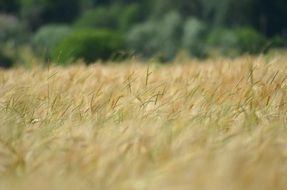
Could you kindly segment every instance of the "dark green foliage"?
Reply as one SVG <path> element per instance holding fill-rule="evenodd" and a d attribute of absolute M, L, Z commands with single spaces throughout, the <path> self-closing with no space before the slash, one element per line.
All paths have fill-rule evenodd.
<path fill-rule="evenodd" d="M 138 14 L 139 7 L 135 4 L 132 4 L 127 6 L 115 5 L 107 7 L 97 7 L 96 9 L 92 9 L 87 11 L 75 22 L 75 26 L 79 28 L 90 28 L 99 29 L 120 30 L 124 31 L 126 30 L 134 23 L 139 21 L 140 17 Z"/>
<path fill-rule="evenodd" d="M 68 23 L 74 20 L 78 15 L 80 11 L 80 1 L 78 0 L 21 0 L 21 14 L 23 18 L 24 18 L 31 29 L 34 30 L 45 24 L 52 23 Z"/>
<path fill-rule="evenodd" d="M 0 51 L 0 68 L 8 69 L 8 68 L 12 67 L 14 62 L 13 58 L 12 58 L 4 53 L 1 49 Z"/>
<path fill-rule="evenodd" d="M 24 28 L 20 22 L 17 17 L 10 15 L 1 15 L 0 13 L 0 42 L 2 45 L 8 43 L 15 45 L 19 43 L 24 40 L 25 32 Z"/>
<path fill-rule="evenodd" d="M 60 42 L 57 47 L 53 49 L 52 54 L 52 61 L 62 64 L 66 64 L 79 59 L 83 59 L 86 63 L 90 63 L 94 62 L 98 60 L 106 60 L 111 58 L 117 53 L 124 49 L 124 40 L 122 36 L 118 33 L 105 30 L 81 30 L 72 33 Z"/>
<path fill-rule="evenodd" d="M 32 39 L 32 46 L 37 55 L 44 57 L 46 61 L 49 61 L 50 54 L 52 49 L 56 47 L 61 40 L 62 40 L 73 31 L 72 30 L 71 28 L 65 25 L 46 25 L 38 30 L 35 34 Z"/>
<path fill-rule="evenodd" d="M 140 14 L 141 13 L 141 9 L 139 5 L 137 4 L 132 4 L 128 6 L 123 6 L 125 7 L 121 14 L 116 16 L 118 17 L 118 26 L 120 30 L 125 31 L 129 30 L 132 26 L 140 21 L 141 21 L 142 17 Z"/>
<path fill-rule="evenodd" d="M 192 56 L 203 58 L 209 55 L 237 56 L 246 53 L 264 53 L 272 48 L 282 48 L 287 47 L 287 0 L 281 0 L 175 0 L 68 0 L 0 0 L 0 46 L 6 49 L 17 52 L 17 48 L 23 45 L 33 48 L 34 52 L 47 60 L 51 59 L 51 49 L 55 60 L 61 60 L 59 52 L 55 53 L 54 49 L 58 49 L 58 42 L 67 36 L 72 30 L 62 25 L 71 26 L 73 30 L 107 30 L 120 32 L 127 40 L 132 52 L 145 57 L 159 57 L 165 61 L 171 60 L 183 49 Z M 87 53 L 82 52 L 72 56 L 67 56 L 68 45 L 63 45 L 65 56 L 72 60 L 81 57 L 89 62 L 96 59 L 90 54 L 90 49 L 83 45 L 73 44 L 77 51 L 86 48 Z M 94 56 L 105 60 L 107 56 L 101 56 Z M 101 49 L 96 52 L 103 52 Z M 84 44 L 89 43 L 80 41 Z"/>
<path fill-rule="evenodd" d="M 146 57 L 153 56 L 160 48 L 158 44 L 157 36 L 157 32 L 158 28 L 157 29 L 157 24 L 153 22 L 148 22 L 134 26 L 128 34 L 128 43 L 130 48 L 135 50 L 137 54 L 138 53 L 141 54 Z"/>
<path fill-rule="evenodd" d="M 251 19 L 254 6 L 254 1 L 252 0 L 242 0 L 238 1 L 230 0 L 201 0 L 202 14 L 203 19 L 210 24 L 215 27 L 233 27 L 239 25 L 246 25 L 251 23 Z M 243 12 L 244 9 L 244 14 Z"/>
<path fill-rule="evenodd" d="M 216 49 L 220 50 L 220 53 L 227 56 L 234 56 L 246 53 L 252 54 L 263 53 L 268 50 L 268 46 L 267 39 L 261 34 L 252 28 L 248 27 L 242 27 L 244 28 L 239 28 L 234 30 L 222 28 L 219 28 L 212 31 L 209 35 L 207 40 L 207 44 L 212 48 L 216 48 Z"/>
<path fill-rule="evenodd" d="M 131 29 L 128 35 L 128 40 L 129 46 L 137 52 L 145 57 L 156 56 L 160 56 L 164 60 L 169 60 L 173 58 L 177 52 L 181 45 L 182 25 L 181 19 L 180 15 L 175 12 L 171 12 L 166 14 L 164 18 L 160 20 L 156 21 L 149 21 L 145 23 L 138 25 Z"/>
<path fill-rule="evenodd" d="M 252 22 L 251 24 L 258 30 L 269 37 L 272 37 L 276 35 L 281 35 L 285 32 L 286 34 L 287 24 L 286 20 L 287 18 L 287 1 L 285 0 L 252 0 L 253 3 L 254 1 L 253 16 L 248 18 L 253 21 Z"/>
<path fill-rule="evenodd" d="M 239 53 L 237 49 L 238 40 L 236 34 L 236 33 L 234 30 L 222 28 L 217 28 L 209 33 L 206 43 L 209 49 L 209 51 L 217 51 L 216 53 L 220 52 L 219 53 L 226 56 L 233 56 L 231 57 L 238 55 Z M 209 52 L 212 53 L 214 52 Z"/>
<path fill-rule="evenodd" d="M 199 58 L 203 58 L 207 56 L 205 40 L 207 35 L 207 27 L 205 23 L 195 18 L 191 17 L 184 23 L 182 43 L 182 48 L 188 51 L 191 55 Z"/>
<path fill-rule="evenodd" d="M 237 42 L 237 47 L 240 53 L 247 53 L 254 54 L 263 52 L 266 48 L 266 39 L 262 34 L 251 28 L 247 27 L 245 28 L 240 28 L 236 30 Z"/>
<path fill-rule="evenodd" d="M 269 45 L 271 48 L 273 47 L 277 48 L 275 47 L 283 47 L 287 45 L 287 39 L 281 36 L 277 35 L 275 36 L 269 40 Z"/>
<path fill-rule="evenodd" d="M 207 41 L 207 43 L 212 46 L 218 46 L 226 48 L 234 48 L 236 45 L 237 41 L 237 37 L 235 31 L 233 30 L 222 28 L 218 28 L 210 32 Z"/>
<path fill-rule="evenodd" d="M 9 13 L 17 13 L 17 12 L 19 8 L 19 0 L 0 0 L 0 12 Z"/>
<path fill-rule="evenodd" d="M 131 48 L 137 50 L 135 51 L 139 53 L 146 57 L 155 56 L 159 55 L 164 60 L 170 60 L 175 57 L 179 50 L 184 49 L 186 50 L 193 56 L 201 58 L 205 57 L 206 55 L 205 39 L 207 34 L 207 26 L 201 21 L 195 18 L 191 17 L 184 22 L 183 21 L 180 15 L 175 12 L 170 12 L 163 17 L 163 19 L 152 21 L 147 22 L 136 26 L 129 32 L 128 37 L 128 41 Z"/>
<path fill-rule="evenodd" d="M 24 19 L 33 30 L 46 23 L 69 23 L 75 20 L 80 15 L 84 15 L 79 21 L 80 25 L 99 25 L 109 29 L 114 28 L 129 28 L 133 22 L 120 21 L 120 20 L 141 19 L 147 20 L 152 19 L 161 19 L 169 12 L 174 11 L 180 14 L 184 20 L 189 17 L 195 17 L 213 27 L 230 27 L 251 26 L 265 35 L 272 37 L 276 35 L 281 35 L 286 31 L 287 25 L 286 19 L 287 17 L 287 0 L 242 0 L 240 1 L 230 0 L 142 0 L 55 0 L 0 0 L 0 11 L 5 12 L 17 12 L 17 14 L 22 15 Z M 89 13 L 85 12 L 92 9 Z M 126 26 L 121 26 L 126 24 Z"/>

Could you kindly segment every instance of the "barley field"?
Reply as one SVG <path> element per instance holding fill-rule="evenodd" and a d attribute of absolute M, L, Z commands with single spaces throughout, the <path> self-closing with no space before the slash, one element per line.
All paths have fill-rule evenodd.
<path fill-rule="evenodd" d="M 97 189 L 120 190 L 191 190 L 287 190 L 287 56 L 283 54 L 269 58 L 262 56 L 254 57 L 246 56 L 232 60 L 220 58 L 203 61 L 189 60 L 177 61 L 170 65 L 142 64 L 138 61 L 131 61 L 121 64 L 98 64 L 87 66 L 81 64 L 68 67 L 51 66 L 50 68 L 37 66 L 27 69 L 19 67 L 9 70 L 0 70 L 0 190 L 93 190 Z"/>

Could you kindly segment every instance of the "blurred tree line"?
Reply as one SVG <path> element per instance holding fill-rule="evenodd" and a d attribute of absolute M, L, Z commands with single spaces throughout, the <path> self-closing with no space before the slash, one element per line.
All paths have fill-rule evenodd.
<path fill-rule="evenodd" d="M 158 56 L 164 60 L 171 60 L 180 50 L 184 50 L 197 57 L 205 57 L 214 53 L 214 52 L 229 56 L 235 56 L 244 53 L 261 53 L 272 47 L 286 46 L 287 28 L 287 0 L 243 0 L 239 1 L 231 0 L 111 0 L 0 0 L 0 40 L 1 46 L 0 63 L 3 56 L 6 61 L 4 49 L 8 46 L 16 48 L 25 45 L 34 49 L 35 54 L 48 60 L 60 56 L 60 48 L 69 55 L 63 55 L 69 61 L 82 58 L 91 62 L 100 58 L 117 57 L 114 52 L 127 51 L 134 52 L 145 57 Z M 89 52 L 96 55 L 82 55 L 78 48 L 90 47 Z M 106 52 L 104 56 L 91 50 Z M 79 44 L 74 50 L 71 44 Z"/>

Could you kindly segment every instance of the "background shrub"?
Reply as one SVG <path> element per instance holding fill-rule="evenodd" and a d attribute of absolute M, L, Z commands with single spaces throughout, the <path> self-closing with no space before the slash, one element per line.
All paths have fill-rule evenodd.
<path fill-rule="evenodd" d="M 130 30 L 127 38 L 130 47 L 145 57 L 158 56 L 164 60 L 169 60 L 174 57 L 177 51 L 181 44 L 182 23 L 180 15 L 175 12 L 170 12 L 163 17 L 163 19 L 150 21 L 140 24 L 134 27 Z"/>
<path fill-rule="evenodd" d="M 182 48 L 186 50 L 192 55 L 198 57 L 205 57 L 206 55 L 206 46 L 204 41 L 206 37 L 207 33 L 207 28 L 205 24 L 201 21 L 195 18 L 190 17 L 185 23 L 183 27 Z"/>
<path fill-rule="evenodd" d="M 137 0 L 22 0 L 0 0 L 0 47 L 12 56 L 17 63 L 23 63 L 23 57 L 27 57 L 21 52 L 24 48 L 27 53 L 41 62 L 35 55 L 50 60 L 52 52 L 58 46 L 60 41 L 75 30 L 102 30 L 117 31 L 124 35 L 131 49 L 128 53 L 120 54 L 121 58 L 128 56 L 132 53 L 147 58 L 156 58 L 160 61 L 170 61 L 180 52 L 196 57 L 204 58 L 209 55 L 237 56 L 247 53 L 266 53 L 271 49 L 287 48 L 287 23 L 284 18 L 287 18 L 287 0 L 262 1 L 256 0 L 245 0 L 238 2 L 231 0 L 221 0 L 225 2 L 218 4 L 219 0 Z M 27 60 L 32 58 L 24 58 Z"/>
<path fill-rule="evenodd" d="M 74 25 L 79 28 L 89 28 L 100 29 L 119 30 L 124 31 L 128 29 L 129 27 L 140 19 L 138 12 L 139 12 L 139 8 L 136 4 L 132 4 L 127 6 L 123 6 L 116 4 L 115 5 L 108 7 L 104 7 L 104 6 L 89 10 L 85 11 L 83 15 L 77 19 Z"/>
<path fill-rule="evenodd" d="M 214 53 L 213 51 L 217 51 L 215 53 L 220 54 L 226 56 L 235 56 L 239 53 L 237 49 L 238 40 L 236 34 L 234 30 L 222 28 L 217 28 L 210 32 L 207 39 L 207 44 L 209 49 L 209 53 Z"/>
<path fill-rule="evenodd" d="M 170 12 L 164 16 L 161 20 L 155 20 L 151 21 L 138 25 L 131 30 L 128 35 L 128 40 L 130 47 L 140 53 L 146 57 L 158 55 L 164 60 L 170 60 L 175 57 L 179 50 L 183 49 L 188 51 L 192 56 L 199 57 L 204 57 L 207 55 L 206 50 L 205 40 L 207 35 L 207 27 L 204 22 L 192 17 L 184 21 L 180 15 L 175 12 Z"/>
<path fill-rule="evenodd" d="M 21 23 L 18 19 L 17 17 L 9 15 L 1 15 L 0 13 L 0 42 L 2 45 L 2 47 L 4 43 L 5 45 L 9 44 L 12 45 L 16 45 L 20 43 L 24 40 L 25 36 L 25 33 L 24 28 Z"/>
<path fill-rule="evenodd" d="M 253 54 L 260 53 L 266 49 L 266 38 L 261 34 L 252 28 L 247 27 L 243 27 L 236 30 L 237 43 L 237 47 L 240 53 L 248 53 Z"/>
<path fill-rule="evenodd" d="M 241 54 L 246 53 L 254 54 L 263 52 L 268 50 L 272 45 L 277 46 L 278 46 L 280 42 L 281 44 L 283 40 L 274 38 L 274 42 L 273 40 L 271 40 L 268 45 L 266 38 L 261 34 L 252 28 L 246 27 L 242 27 L 244 28 L 238 28 L 233 30 L 231 29 L 219 28 L 215 29 L 208 35 L 207 42 L 207 43 L 210 49 L 211 48 L 219 50 L 219 53 L 223 54 L 225 56 L 236 56 Z"/>
<path fill-rule="evenodd" d="M 127 34 L 127 39 L 129 47 L 134 50 L 135 50 L 136 53 L 140 54 L 145 57 L 149 57 L 154 55 L 156 51 L 159 51 L 159 44 L 157 36 L 158 36 L 158 28 L 157 23 L 150 21 L 135 26 L 130 30 L 128 36 Z"/>
<path fill-rule="evenodd" d="M 77 0 L 20 0 L 21 9 L 20 10 L 21 17 L 25 20 L 29 28 L 33 31 L 37 30 L 39 27 L 45 25 L 43 24 L 58 23 L 69 23 L 73 22 L 75 18 L 79 15 L 81 7 L 81 1 Z"/>
<path fill-rule="evenodd" d="M 71 28 L 65 25 L 46 25 L 38 30 L 34 35 L 32 39 L 32 46 L 37 55 L 39 55 L 45 58 L 45 60 L 49 59 L 51 52 L 51 50 L 57 46 L 59 42 L 72 32 Z"/>
<path fill-rule="evenodd" d="M 0 12 L 11 13 L 16 13 L 19 9 L 19 0 L 1 0 L 0 3 Z"/>
<path fill-rule="evenodd" d="M 287 39 L 281 36 L 277 35 L 275 36 L 268 41 L 269 46 L 270 48 L 283 47 L 287 45 Z"/>
<path fill-rule="evenodd" d="M 163 60 L 170 60 L 176 56 L 177 52 L 181 46 L 182 26 L 182 19 L 180 15 L 176 12 L 171 12 L 165 15 L 165 16 L 159 25 L 158 35 L 159 41 L 160 53 L 162 57 Z"/>
<path fill-rule="evenodd" d="M 12 67 L 14 62 L 13 58 L 11 57 L 1 50 L 0 51 L 0 68 L 4 68 L 6 69 Z"/>
<path fill-rule="evenodd" d="M 95 61 L 99 59 L 104 60 L 110 59 L 114 55 L 120 51 L 123 50 L 125 45 L 124 40 L 121 34 L 116 32 L 113 32 L 105 30 L 82 30 L 73 32 L 65 38 L 53 49 L 52 54 L 52 60 L 61 64 L 68 63 L 68 61 L 74 61 L 78 59 L 83 59 L 86 63 L 90 63 Z"/>

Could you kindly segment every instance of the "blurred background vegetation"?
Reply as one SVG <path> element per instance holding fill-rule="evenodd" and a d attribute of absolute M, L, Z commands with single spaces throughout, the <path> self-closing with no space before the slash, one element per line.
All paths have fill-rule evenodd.
<path fill-rule="evenodd" d="M 179 52 L 185 52 L 192 57 L 201 58 L 220 55 L 234 57 L 247 53 L 252 54 L 265 53 L 274 48 L 285 48 L 287 41 L 287 0 L 244 0 L 238 1 L 230 0 L 108 0 L 0 0 L 0 66 L 7 68 L 16 63 L 30 62 L 32 56 L 47 63 L 52 62 L 60 64 L 67 64 L 82 58 L 87 64 L 98 60 L 119 59 L 135 55 L 142 58 L 148 58 L 155 57 L 164 62 L 172 60 Z"/>

